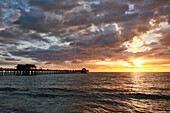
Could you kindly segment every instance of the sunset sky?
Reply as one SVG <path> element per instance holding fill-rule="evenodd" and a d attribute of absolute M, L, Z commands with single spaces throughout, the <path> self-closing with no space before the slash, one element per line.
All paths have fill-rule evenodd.
<path fill-rule="evenodd" d="M 12 68 L 18 64 L 36 64 L 38 67 L 54 69 L 81 69 L 84 67 L 88 69 L 92 72 L 129 72 L 133 71 L 152 72 L 170 72 L 170 0 L 0 0 L 0 67 L 8 67 Z"/>

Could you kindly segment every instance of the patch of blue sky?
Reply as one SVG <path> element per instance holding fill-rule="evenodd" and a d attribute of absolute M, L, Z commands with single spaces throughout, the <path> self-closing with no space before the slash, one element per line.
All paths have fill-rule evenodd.
<path fill-rule="evenodd" d="M 147 32 L 148 33 L 141 36 L 141 37 L 143 41 L 153 41 L 158 42 L 158 38 L 162 36 L 161 34 L 158 34 L 154 32 L 159 31 L 162 29 L 166 29 L 170 28 L 170 24 L 169 26 L 168 22 L 163 22 L 158 25 L 160 26 L 152 30 Z"/>
<path fill-rule="evenodd" d="M 106 23 L 101 23 L 96 29 L 96 25 L 93 29 L 94 29 L 95 32 L 97 28 L 97 31 L 107 32 L 110 31 L 115 31 L 119 32 L 124 28 L 118 23 L 112 22 L 114 23 L 108 23 L 110 24 Z"/>
<path fill-rule="evenodd" d="M 166 28 L 170 27 L 170 24 L 169 26 L 168 22 L 165 22 L 161 24 L 161 28 Z"/>
<path fill-rule="evenodd" d="M 97 0 L 95 1 L 80 1 L 79 4 L 84 4 L 95 5 L 99 5 L 100 3 L 101 2 Z"/>
<path fill-rule="evenodd" d="M 8 8 L 19 9 L 17 8 L 27 11 L 25 12 L 30 12 L 31 7 L 29 5 L 29 0 L 5 0 L 2 2 L 6 3 L 6 8 Z"/>
<path fill-rule="evenodd" d="M 30 47 L 34 47 L 36 49 L 47 49 L 51 46 L 47 43 L 42 41 L 31 41 L 33 42 L 27 41 L 19 41 L 20 44 L 17 46 L 17 49 L 21 49 L 20 50 Z"/>
<path fill-rule="evenodd" d="M 128 10 L 126 11 L 125 12 L 126 15 L 129 15 L 134 14 L 138 12 L 139 11 L 135 9 L 135 5 L 130 3 L 128 5 Z"/>
<path fill-rule="evenodd" d="M 13 9 L 2 8 L 1 10 L 2 12 L 2 19 L 6 21 L 6 19 L 8 19 L 11 15 L 15 14 L 15 10 Z"/>

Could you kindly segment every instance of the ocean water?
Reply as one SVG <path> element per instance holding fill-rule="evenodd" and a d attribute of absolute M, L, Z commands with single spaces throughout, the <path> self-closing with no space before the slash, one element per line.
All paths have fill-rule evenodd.
<path fill-rule="evenodd" d="M 65 74 L 47 75 L 25 76 L 0 76 L 0 113 L 106 113 L 118 112 L 122 113 L 155 112 L 166 113 L 170 112 L 170 73 L 89 73 L 87 74 Z"/>

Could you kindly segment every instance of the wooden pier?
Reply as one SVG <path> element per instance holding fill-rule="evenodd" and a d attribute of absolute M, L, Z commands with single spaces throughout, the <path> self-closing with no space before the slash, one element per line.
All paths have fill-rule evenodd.
<path fill-rule="evenodd" d="M 42 69 L 36 69 L 36 67 L 37 66 L 28 64 L 24 65 L 22 65 L 18 64 L 16 69 L 14 68 L 0 68 L 0 76 L 15 75 L 21 76 L 24 75 L 30 76 L 33 75 L 38 75 L 42 74 L 40 75 L 49 74 L 64 74 L 79 73 L 86 73 L 90 71 L 88 69 L 87 71 L 84 67 L 82 70 L 58 70 Z"/>

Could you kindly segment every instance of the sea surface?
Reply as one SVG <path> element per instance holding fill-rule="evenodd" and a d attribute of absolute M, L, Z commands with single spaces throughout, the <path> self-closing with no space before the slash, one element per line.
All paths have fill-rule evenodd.
<path fill-rule="evenodd" d="M 65 74 L 47 75 L 25 76 L 0 76 L 0 113 L 106 113 L 104 112 L 111 113 L 141 113 L 148 112 L 161 113 L 170 113 L 170 73 L 141 73 L 99 73 L 77 74 Z"/>

